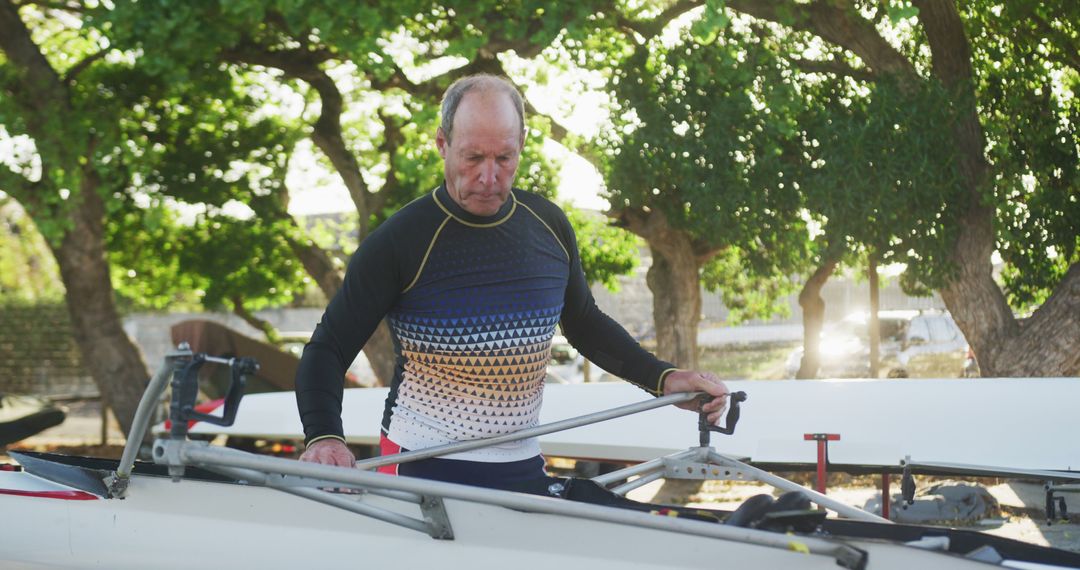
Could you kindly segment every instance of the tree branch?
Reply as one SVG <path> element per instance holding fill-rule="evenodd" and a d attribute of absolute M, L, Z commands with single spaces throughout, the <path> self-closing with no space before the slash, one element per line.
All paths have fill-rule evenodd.
<path fill-rule="evenodd" d="M 401 127 L 396 118 L 380 110 L 378 113 L 384 129 L 383 142 L 378 149 L 387 155 L 388 165 L 385 182 L 379 192 L 373 195 L 372 206 L 372 211 L 378 211 L 384 206 L 389 195 L 398 191 L 401 186 L 397 176 L 397 169 L 395 158 L 399 149 L 404 145 L 405 139 Z"/>
<path fill-rule="evenodd" d="M 678 0 L 654 18 L 643 21 L 630 19 L 620 14 L 613 5 L 612 10 L 616 11 L 616 23 L 622 28 L 638 34 L 645 38 L 650 39 L 658 35 L 674 20 L 687 12 L 705 4 L 700 0 Z"/>
<path fill-rule="evenodd" d="M 808 4 L 797 4 L 783 0 L 727 0 L 728 7 L 751 16 L 788 26 L 796 30 L 810 32 L 824 40 L 848 50 L 856 55 L 876 74 L 896 76 L 904 85 L 920 79 L 914 65 L 882 37 L 871 22 L 860 15 L 849 0 L 834 1 L 818 0 Z"/>
<path fill-rule="evenodd" d="M 107 49 L 102 49 L 78 62 L 67 71 L 63 77 L 63 82 L 70 85 L 76 76 L 95 62 L 103 58 L 107 55 L 108 51 Z"/>
<path fill-rule="evenodd" d="M 31 33 L 19 16 L 17 6 L 8 0 L 0 0 L 0 48 L 5 54 L 10 63 L 18 70 L 23 80 L 14 85 L 14 93 L 23 105 L 33 102 L 35 111 L 27 114 L 31 136 L 45 138 L 45 113 L 52 115 L 68 107 L 67 94 L 57 73 L 32 40 Z"/>
<path fill-rule="evenodd" d="M 278 345 L 280 341 L 280 336 L 277 330 L 269 321 L 259 318 L 248 310 L 244 305 L 243 297 L 233 296 L 230 300 L 232 307 L 232 312 L 242 319 L 251 326 L 264 333 L 269 344 Z"/>
<path fill-rule="evenodd" d="M 438 81 L 447 76 L 445 75 L 420 83 L 416 83 L 409 79 L 397 64 L 387 58 L 394 70 L 393 74 L 385 80 L 369 78 L 370 86 L 379 91 L 385 91 L 396 88 L 404 91 L 415 97 L 432 101 L 438 101 L 442 96 L 443 90 Z"/>
<path fill-rule="evenodd" d="M 881 78 L 871 70 L 864 68 L 862 69 L 856 68 L 842 61 L 836 60 L 828 60 L 828 61 L 804 59 L 790 59 L 791 63 L 800 70 L 806 73 L 820 73 L 841 76 L 846 76 L 861 81 L 872 82 Z"/>
<path fill-rule="evenodd" d="M 345 143 L 340 120 L 344 109 L 344 99 L 333 79 L 322 69 L 321 63 L 334 58 L 333 54 L 325 50 L 270 50 L 250 42 L 244 42 L 231 49 L 223 51 L 222 59 L 252 65 L 260 65 L 281 70 L 288 76 L 305 81 L 320 94 L 321 112 L 313 127 L 311 139 L 329 159 L 344 182 L 357 209 L 359 216 L 359 228 L 361 239 L 369 232 L 368 219 L 371 211 L 369 202 L 370 190 L 362 175 L 358 162 Z"/>
<path fill-rule="evenodd" d="M 956 10 L 955 5 L 937 0 L 914 0 L 912 4 L 919 9 L 920 21 L 926 33 L 932 55 L 933 73 L 945 86 L 953 88 L 963 88 L 965 94 L 972 95 L 974 90 L 972 59 L 970 45 L 966 37 L 961 18 Z"/>
<path fill-rule="evenodd" d="M 31 33 L 19 16 L 17 7 L 9 0 L 0 0 L 0 51 L 6 55 L 8 61 L 15 70 L 17 79 L 4 84 L 25 121 L 27 134 L 36 140 L 42 164 L 42 172 L 49 172 L 54 162 L 65 165 L 74 164 L 76 159 L 72 155 L 80 145 L 72 143 L 71 138 L 85 136 L 85 133 L 69 134 L 67 130 L 79 128 L 70 121 L 56 121 L 56 117 L 70 117 L 71 111 L 68 89 L 33 40 Z M 41 215 L 42 202 L 32 193 L 23 203 L 36 209 L 36 214 Z"/>
<path fill-rule="evenodd" d="M 1074 349 L 1080 342 L 1080 263 L 1073 263 L 1050 297 L 1027 319 L 1021 323 L 1025 329 L 1039 329 L 1049 331 L 1055 331 L 1049 342 L 1061 346 L 1060 354 L 1072 354 L 1071 362 L 1064 367 L 1065 373 L 1075 375 L 1080 374 L 1080 352 Z"/>

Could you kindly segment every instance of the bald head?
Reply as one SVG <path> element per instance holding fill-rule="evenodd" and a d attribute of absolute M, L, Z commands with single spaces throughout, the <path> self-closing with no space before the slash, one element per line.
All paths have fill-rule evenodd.
<path fill-rule="evenodd" d="M 504 78 L 488 74 L 477 74 L 467 76 L 457 80 L 448 88 L 444 95 L 441 107 L 441 118 L 440 127 L 447 141 L 451 142 L 453 138 L 453 131 L 460 106 L 466 95 L 471 94 L 482 95 L 484 99 L 489 99 L 491 95 L 506 97 L 517 115 L 517 129 L 520 134 L 522 143 L 524 139 L 524 107 L 522 95 L 514 85 Z"/>

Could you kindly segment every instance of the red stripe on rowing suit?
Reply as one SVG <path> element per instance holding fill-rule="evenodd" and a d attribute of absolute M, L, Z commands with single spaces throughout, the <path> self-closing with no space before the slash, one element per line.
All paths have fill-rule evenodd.
<path fill-rule="evenodd" d="M 397 454 L 402 452 L 401 446 L 388 439 L 384 433 L 380 433 L 380 455 L 384 456 Z M 391 464 L 378 467 L 376 472 L 393 475 L 398 475 L 399 464 Z"/>
<path fill-rule="evenodd" d="M 32 491 L 8 489 L 0 489 L 0 494 L 32 497 L 56 499 L 67 500 L 99 500 L 98 496 L 82 491 L 67 490 L 53 491 Z"/>

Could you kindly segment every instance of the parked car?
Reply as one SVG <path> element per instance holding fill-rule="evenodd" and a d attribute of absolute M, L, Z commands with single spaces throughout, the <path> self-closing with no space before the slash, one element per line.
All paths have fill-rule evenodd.
<path fill-rule="evenodd" d="M 933 374 L 940 375 L 937 370 L 957 370 L 964 358 L 968 343 L 948 312 L 936 310 L 920 311 L 919 310 L 879 311 L 880 343 L 880 369 L 889 377 L 906 377 L 912 375 L 913 369 L 926 368 Z M 854 313 L 837 322 L 826 325 L 821 334 L 819 378 L 869 377 L 869 346 L 868 313 Z M 785 368 L 789 377 L 794 377 L 801 364 L 804 349 L 800 346 L 789 355 Z M 935 360 L 956 360 L 956 365 L 946 364 L 937 365 Z"/>

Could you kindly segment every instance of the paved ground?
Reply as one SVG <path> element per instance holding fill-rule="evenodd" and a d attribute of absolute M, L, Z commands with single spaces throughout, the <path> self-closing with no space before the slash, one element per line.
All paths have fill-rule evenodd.
<path fill-rule="evenodd" d="M 114 418 L 110 414 L 106 423 L 105 441 L 103 441 L 102 419 L 99 401 L 82 401 L 63 404 L 67 411 L 67 417 L 63 423 L 16 444 L 23 447 L 97 445 L 101 443 L 123 445 L 125 438 Z"/>

